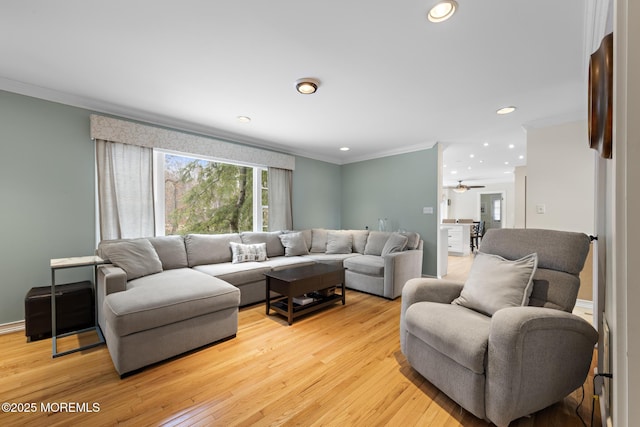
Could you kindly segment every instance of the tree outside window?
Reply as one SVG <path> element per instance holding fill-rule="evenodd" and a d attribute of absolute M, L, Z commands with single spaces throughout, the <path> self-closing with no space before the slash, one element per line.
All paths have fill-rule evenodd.
<path fill-rule="evenodd" d="M 240 165 L 187 157 L 164 153 L 164 199 L 165 235 L 176 234 L 201 233 L 209 234 L 248 231 L 254 230 L 254 168 L 261 182 L 260 201 L 263 212 L 266 207 L 267 201 L 266 170 Z M 258 216 L 263 216 L 259 210 Z"/>

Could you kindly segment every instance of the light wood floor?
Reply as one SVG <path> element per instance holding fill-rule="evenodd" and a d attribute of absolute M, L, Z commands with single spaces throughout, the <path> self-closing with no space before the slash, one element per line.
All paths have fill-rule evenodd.
<path fill-rule="evenodd" d="M 392 301 L 353 291 L 347 291 L 347 306 L 338 305 L 300 319 L 288 327 L 282 317 L 274 315 L 267 317 L 261 304 L 240 310 L 238 337 L 148 368 L 139 373 L 121 380 L 115 371 L 105 346 L 52 359 L 50 340 L 27 343 L 21 332 L 0 336 L 0 402 L 34 403 L 38 409 L 33 413 L 0 413 L 0 426 L 112 425 L 223 426 L 319 425 L 337 426 L 485 426 L 489 424 L 471 415 L 412 370 L 399 350 L 398 326 L 401 300 Z M 575 410 L 582 395 L 580 388 L 562 401 L 540 412 L 513 422 L 512 427 L 539 426 L 582 426 Z M 99 412 L 41 412 L 41 405 L 51 403 L 57 405 L 69 402 L 99 406 Z M 579 411 L 588 424 L 590 419 L 592 386 L 590 377 L 585 384 L 586 398 Z M 457 260 L 452 260 L 449 277 L 464 276 L 463 267 L 451 269 Z M 599 425 L 599 413 L 596 409 L 595 425 Z"/>

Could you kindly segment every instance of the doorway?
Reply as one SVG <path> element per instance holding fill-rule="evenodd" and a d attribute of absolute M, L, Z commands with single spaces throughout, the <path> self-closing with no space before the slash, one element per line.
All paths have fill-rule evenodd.
<path fill-rule="evenodd" d="M 504 228 L 505 208 L 504 192 L 497 192 L 495 193 L 487 193 L 479 194 L 480 202 L 479 200 L 480 220 L 485 222 L 485 230 L 491 228 Z"/>

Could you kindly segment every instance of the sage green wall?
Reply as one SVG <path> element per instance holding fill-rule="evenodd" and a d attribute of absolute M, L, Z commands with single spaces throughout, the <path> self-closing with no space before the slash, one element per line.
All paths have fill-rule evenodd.
<path fill-rule="evenodd" d="M 24 298 L 30 287 L 50 285 L 49 259 L 54 258 L 88 255 L 95 251 L 95 196 L 94 145 L 90 138 L 89 119 L 91 111 L 7 92 L 0 91 L 0 223 L 3 227 L 0 243 L 0 324 L 24 320 Z M 425 240 L 424 274 L 435 275 L 435 215 L 422 215 L 422 206 L 436 206 L 437 153 L 435 149 L 341 166 L 303 157 L 296 157 L 296 168 L 293 174 L 293 209 L 294 229 L 321 227 L 334 229 L 363 228 L 377 229 L 377 217 L 388 217 L 390 229 L 402 228 L 419 232 Z M 90 279 L 90 269 L 62 270 L 56 277 L 62 283 Z"/>
<path fill-rule="evenodd" d="M 293 176 L 292 202 L 293 206 L 293 223 L 294 229 L 320 228 L 341 229 L 341 166 L 334 164 L 302 157 L 295 157 L 296 164 Z"/>
<path fill-rule="evenodd" d="M 95 249 L 94 148 L 89 136 L 89 111 L 6 92 L 0 90 L 0 223 L 3 227 L 0 242 L 0 324 L 24 319 L 24 298 L 30 287 L 50 285 L 49 259 L 93 254 Z M 89 269 L 63 271 L 57 278 L 66 281 L 78 281 L 92 276 Z"/>
<path fill-rule="evenodd" d="M 378 230 L 378 218 L 388 218 L 387 229 L 394 232 L 400 229 L 419 232 L 424 241 L 423 275 L 437 276 L 437 211 L 438 153 L 437 148 L 425 150 L 344 165 L 342 169 L 342 229 L 362 229 L 368 226 L 370 230 Z M 433 207 L 433 214 L 423 214 L 423 207 Z"/>

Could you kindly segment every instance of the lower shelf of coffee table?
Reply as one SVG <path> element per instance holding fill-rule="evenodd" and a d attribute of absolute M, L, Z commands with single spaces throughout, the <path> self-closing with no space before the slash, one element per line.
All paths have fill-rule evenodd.
<path fill-rule="evenodd" d="M 336 294 L 324 297 L 307 304 L 301 305 L 293 302 L 293 316 L 296 317 L 318 310 L 343 300 L 343 296 L 340 294 Z M 271 302 L 271 309 L 284 316 L 288 316 L 288 310 L 287 297 L 284 297 Z"/>

